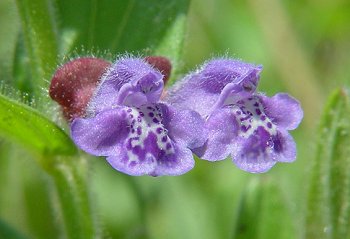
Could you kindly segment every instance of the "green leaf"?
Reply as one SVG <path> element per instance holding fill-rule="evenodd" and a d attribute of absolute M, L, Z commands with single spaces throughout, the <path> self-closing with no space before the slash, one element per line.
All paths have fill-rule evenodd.
<path fill-rule="evenodd" d="M 24 236 L 15 229 L 0 219 L 0 238 L 13 239 L 23 239 L 28 238 Z"/>
<path fill-rule="evenodd" d="M 249 239 L 249 238 L 253 239 L 257 238 L 258 234 L 258 226 L 260 215 L 261 209 L 262 191 L 260 187 L 259 182 L 254 178 L 248 185 L 242 195 L 238 209 L 235 226 L 234 229 L 234 233 L 232 238 L 237 239 Z"/>
<path fill-rule="evenodd" d="M 31 78 L 33 89 L 37 96 L 40 96 L 39 99 L 48 97 L 43 90 L 47 88 L 47 82 L 50 78 L 57 65 L 57 53 L 58 55 L 57 45 L 55 23 L 53 8 L 51 1 L 43 0 L 17 0 L 16 2 L 22 25 L 22 29 L 28 55 L 30 59 L 29 63 L 31 71 Z"/>
<path fill-rule="evenodd" d="M 56 3 L 58 7 L 58 16 L 62 19 L 61 28 L 65 42 L 71 42 L 70 50 L 75 50 L 79 53 L 81 46 L 85 48 L 112 52 L 110 53 L 140 52 L 148 55 L 153 54 L 161 54 L 165 56 L 170 57 L 176 67 L 184 36 L 185 21 L 189 4 L 189 0 L 154 0 L 146 1 L 128 0 L 122 1 L 94 0 L 90 1 L 80 0 L 75 1 L 65 0 L 61 0 Z M 67 49 L 65 45 L 60 49 Z"/>
<path fill-rule="evenodd" d="M 318 132 L 318 139 L 311 181 L 309 190 L 306 220 L 306 238 L 350 238 L 350 103 L 349 92 L 345 89 L 341 89 L 335 91 L 331 96 L 325 108 Z"/>
<path fill-rule="evenodd" d="M 65 132 L 52 122 L 33 109 L 25 105 L 9 99 L 2 95 L 0 95 L 0 134 L 4 137 L 14 140 L 20 143 L 28 149 L 39 156 L 70 155 L 77 153 L 76 149 L 69 137 Z"/>
<path fill-rule="evenodd" d="M 16 7 L 14 1 L 10 0 L 1 0 L 0 3 L 0 79 L 6 79 L 6 83 L 10 85 L 13 81 L 12 74 L 12 69 L 14 62 L 15 49 L 16 45 L 16 40 L 18 35 L 19 27 L 19 20 L 17 14 Z"/>
<path fill-rule="evenodd" d="M 237 216 L 235 229 L 233 238 L 238 239 L 292 239 L 296 238 L 290 213 L 287 207 L 286 202 L 277 183 L 272 180 L 272 178 L 262 177 L 259 181 L 254 177 L 243 194 Z"/>

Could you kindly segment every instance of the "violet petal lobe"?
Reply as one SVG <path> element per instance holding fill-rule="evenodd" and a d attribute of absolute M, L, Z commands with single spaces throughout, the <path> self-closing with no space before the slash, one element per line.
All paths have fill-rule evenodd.
<path fill-rule="evenodd" d="M 162 93 L 164 83 L 162 79 L 163 75 L 158 70 L 154 68 L 142 59 L 138 58 L 125 57 L 118 59 L 102 78 L 101 83 L 98 87 L 89 105 L 88 109 L 91 114 L 95 114 L 109 108 L 119 105 L 139 106 L 146 103 L 154 103 L 158 101 Z"/>
<path fill-rule="evenodd" d="M 187 148 L 193 149 L 202 146 L 205 142 L 207 138 L 207 133 L 204 127 L 205 123 L 204 119 L 196 112 L 191 110 L 177 110 L 173 107 L 164 103 L 158 105 L 162 108 L 165 127 L 167 128 L 169 132 L 174 138 L 177 142 L 181 142 L 189 147 Z"/>
<path fill-rule="evenodd" d="M 137 157 L 133 157 L 133 155 L 125 151 L 125 148 L 121 145 L 117 148 L 115 154 L 107 157 L 107 161 L 110 163 L 112 167 L 119 171 L 130 175 L 137 176 L 145 175 L 156 176 L 162 176 L 166 175 L 173 176 L 184 174 L 190 170 L 194 167 L 194 161 L 193 156 L 191 151 L 185 147 L 178 146 L 177 144 L 173 144 L 174 152 L 169 154 L 165 154 L 156 158 L 153 154 L 146 154 L 144 159 L 140 160 Z M 151 141 L 150 141 L 152 143 L 156 143 Z"/>
<path fill-rule="evenodd" d="M 204 141 L 202 138 L 198 139 L 198 135 L 182 134 L 174 133 L 169 129 L 178 123 L 172 121 L 174 118 L 188 115 L 194 115 L 199 117 L 198 121 L 196 125 L 182 121 L 183 127 L 196 128 L 202 128 L 204 123 L 198 114 L 194 113 L 183 113 L 179 112 L 164 104 L 158 103 L 156 104 L 145 104 L 139 107 L 121 106 L 108 110 L 104 110 L 93 117 L 86 119 L 77 119 L 72 123 L 71 130 L 72 137 L 76 144 L 85 151 L 95 155 L 103 156 L 107 156 L 107 161 L 116 169 L 122 172 L 132 175 L 143 175 L 145 174 L 154 176 L 167 175 L 178 175 L 186 172 L 193 168 L 194 164 L 194 160 L 190 148 L 193 145 L 199 145 L 198 140 Z"/>
<path fill-rule="evenodd" d="M 253 173 L 262 173 L 267 171 L 273 167 L 277 162 L 270 157 L 272 153 L 270 148 L 268 148 L 264 145 L 268 143 L 269 137 L 267 133 L 262 130 L 258 130 L 258 132 L 247 139 L 243 140 L 244 139 L 240 138 L 238 140 L 240 147 L 240 149 L 232 152 L 232 158 L 237 167 L 245 171 Z"/>
<path fill-rule="evenodd" d="M 277 155 L 275 157 L 277 162 L 291 162 L 295 161 L 296 157 L 296 146 L 295 142 L 293 138 L 288 132 L 288 131 L 281 129 L 280 128 L 276 136 L 272 138 L 274 145 L 274 150 Z"/>
<path fill-rule="evenodd" d="M 206 129 L 208 133 L 208 139 L 206 143 L 201 147 L 194 149 L 194 153 L 203 159 L 211 161 L 216 161 L 225 159 L 235 148 L 235 141 L 237 133 L 238 127 L 235 117 L 232 116 L 231 112 L 227 107 L 222 109 L 218 109 L 211 114 L 206 123 Z"/>
<path fill-rule="evenodd" d="M 271 136 L 266 130 L 261 127 L 259 127 L 254 135 L 250 136 L 247 140 L 241 140 L 241 148 L 238 150 L 232 153 L 233 162 L 241 169 L 249 172 L 256 173 L 262 173 L 267 171 L 278 162 L 291 162 L 295 160 L 296 156 L 296 148 L 295 143 L 291 136 L 285 131 L 278 131 L 275 135 Z"/>
<path fill-rule="evenodd" d="M 259 75 L 263 67 L 237 60 L 221 58 L 223 59 L 216 59 L 209 61 L 205 64 L 197 71 L 189 75 L 169 89 L 166 99 L 167 101 L 176 107 L 185 108 L 189 108 L 197 111 L 203 116 L 209 115 L 212 108 L 217 101 L 222 91 L 227 84 L 233 83 L 234 87 L 232 89 L 233 93 L 242 92 L 248 92 L 253 93 L 255 90 L 259 79 Z"/>
<path fill-rule="evenodd" d="M 303 111 L 298 101 L 292 97 L 285 93 L 279 93 L 274 96 L 270 98 L 265 96 L 260 96 L 264 105 L 266 114 L 277 124 L 282 127 L 288 130 L 292 130 L 298 127 L 303 117 Z"/>
<path fill-rule="evenodd" d="M 72 122 L 71 127 L 71 136 L 76 145 L 85 151 L 93 155 L 100 156 L 105 156 L 113 153 L 116 142 L 123 140 L 128 134 L 127 125 L 125 121 L 126 113 L 121 110 L 117 109 L 109 110 L 104 111 L 91 118 L 77 118 Z"/>

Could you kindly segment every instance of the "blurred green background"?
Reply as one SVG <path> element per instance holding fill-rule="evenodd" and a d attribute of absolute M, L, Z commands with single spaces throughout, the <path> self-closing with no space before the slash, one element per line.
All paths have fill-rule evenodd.
<path fill-rule="evenodd" d="M 154 28 L 159 28 L 159 36 L 170 28 L 165 19 L 169 16 L 169 24 L 173 23 L 174 17 L 186 25 L 186 30 L 174 30 L 179 36 L 175 39 L 168 35 L 165 43 L 143 32 L 152 31 L 141 26 L 146 20 L 132 14 L 127 18 L 118 18 L 135 7 L 135 0 L 126 5 L 119 1 L 58 1 L 53 1 L 51 14 L 57 19 L 59 33 L 56 66 L 75 56 L 95 55 L 112 59 L 118 54 L 128 51 L 144 54 L 160 53 L 174 60 L 178 77 L 194 69 L 208 59 L 224 55 L 263 65 L 259 90 L 271 96 L 281 91 L 287 92 L 301 101 L 306 116 L 300 127 L 292 133 L 297 143 L 298 155 L 296 162 L 289 164 L 278 164 L 267 173 L 256 175 L 238 170 L 230 160 L 212 163 L 196 159 L 196 167 L 187 174 L 177 177 L 131 177 L 120 173 L 111 168 L 103 158 L 89 157 L 89 183 L 92 193 L 92 200 L 101 230 L 104 238 L 189 238 L 193 239 L 220 238 L 303 238 L 305 230 L 305 213 L 307 205 L 307 195 L 317 139 L 317 128 L 325 101 L 332 89 L 349 85 L 350 77 L 350 0 L 250 0 L 246 1 L 224 0 L 194 0 L 188 5 L 187 1 L 152 1 L 140 0 L 142 9 L 155 17 L 160 16 L 161 20 Z M 6 138 L 0 138 L 0 226 L 0 231 L 8 226 L 17 231 L 25 238 L 60 238 L 59 218 L 52 180 L 37 164 L 32 155 L 20 145 Z M 15 0 L 0 0 L 0 76 L 2 92 L 16 100 L 25 96 L 26 101 L 33 101 L 32 93 L 37 86 L 30 73 L 30 55 L 23 40 L 26 36 L 25 31 L 31 25 L 22 25 Z M 47 101 L 46 107 L 37 107 L 65 128 L 64 123 L 58 118 L 59 110 L 55 105 Z M 182 54 L 167 48 L 174 41 L 181 41 L 184 35 Z M 103 20 L 92 22 L 88 21 L 93 14 Z M 128 35 L 128 29 L 139 28 Z M 51 76 L 53 68 L 49 68 L 47 75 Z M 114 22 L 122 27 L 114 28 Z M 177 9 L 174 16 L 171 9 Z M 48 84 L 49 76 L 43 86 Z"/>

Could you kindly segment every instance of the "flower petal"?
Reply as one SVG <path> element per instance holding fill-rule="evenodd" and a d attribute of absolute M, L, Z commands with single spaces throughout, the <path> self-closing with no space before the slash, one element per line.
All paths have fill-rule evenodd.
<path fill-rule="evenodd" d="M 100 156 L 106 156 L 112 153 L 114 149 L 117 142 L 125 138 L 128 134 L 128 130 L 127 125 L 125 119 L 125 113 L 118 108 L 116 109 L 104 111 L 96 115 L 96 117 L 84 119 L 82 118 L 77 118 L 72 122 L 71 127 L 71 136 L 76 145 L 85 151 L 93 155 Z"/>
<path fill-rule="evenodd" d="M 262 67 L 236 60 L 228 59 L 216 59 L 208 62 L 198 71 L 185 77 L 183 80 L 174 85 L 173 89 L 170 89 L 165 99 L 176 107 L 185 108 L 189 108 L 198 112 L 203 116 L 209 115 L 213 107 L 217 101 L 224 87 L 230 83 L 233 83 L 234 87 L 231 87 L 233 92 L 254 92 L 257 84 Z"/>
<path fill-rule="evenodd" d="M 187 132 L 177 132 L 173 135 L 172 133 L 174 129 L 185 130 L 185 128 L 179 128 L 178 122 L 172 122 L 179 117 L 187 117 L 182 119 L 182 127 L 199 128 L 203 125 L 197 124 L 196 120 L 204 123 L 198 113 L 178 113 L 173 109 L 168 108 L 165 104 L 147 104 L 139 107 L 135 107 L 121 106 L 111 110 L 106 110 L 99 113 L 94 117 L 87 119 L 75 119 L 71 126 L 72 137 L 76 144 L 88 153 L 101 156 L 108 156 L 107 160 L 116 169 L 131 175 L 142 175 L 146 174 L 155 176 L 167 174 L 172 175 L 177 175 L 186 172 L 192 168 L 194 163 L 192 154 L 188 147 L 192 145 L 198 145 L 197 135 L 191 135 Z M 192 126 L 193 121 L 198 126 Z M 166 129 L 170 125 L 171 130 Z M 200 141 L 204 143 L 205 138 Z M 185 120 L 191 121 L 190 123 Z"/>
<path fill-rule="evenodd" d="M 112 155 L 105 159 L 110 163 L 112 167 L 121 172 L 131 175 L 135 176 L 148 175 L 154 171 L 157 164 L 156 159 L 152 154 L 145 155 L 145 157 L 141 160 L 137 155 L 129 153 L 128 152 L 123 144 L 118 144 L 114 151 Z"/>
<path fill-rule="evenodd" d="M 121 58 L 115 63 L 103 77 L 99 86 L 94 96 L 89 105 L 89 111 L 91 114 L 95 114 L 103 110 L 108 109 L 116 105 L 122 105 L 139 106 L 146 103 L 154 103 L 159 100 L 163 89 L 163 75 L 142 59 L 138 58 Z"/>
<path fill-rule="evenodd" d="M 162 108 L 163 116 L 163 121 L 164 125 L 168 130 L 170 136 L 175 142 L 184 144 L 187 147 L 191 149 L 196 148 L 202 146 L 205 142 L 207 138 L 207 133 L 205 129 L 205 122 L 203 118 L 196 112 L 191 110 L 178 110 L 172 107 L 163 103 L 158 105 Z"/>
<path fill-rule="evenodd" d="M 291 162 L 295 160 L 296 156 L 296 147 L 293 138 L 289 135 L 287 131 L 278 131 L 276 135 L 271 135 L 262 127 L 260 127 L 256 130 L 255 135 L 250 136 L 248 139 L 240 138 L 238 143 L 241 144 L 241 149 L 236 152 L 232 153 L 233 162 L 241 169 L 253 173 L 262 173 L 267 171 L 278 162 Z"/>
<path fill-rule="evenodd" d="M 271 167 L 275 165 L 276 161 L 271 155 L 276 155 L 270 151 L 274 151 L 271 147 L 271 135 L 263 127 L 259 127 L 256 131 L 255 134 L 246 139 L 246 138 L 241 137 L 237 139 L 237 145 L 240 145 L 240 149 L 232 152 L 232 158 L 237 167 L 243 170 L 253 173 L 262 173 L 268 171 Z"/>
<path fill-rule="evenodd" d="M 142 175 L 146 174 L 156 176 L 167 174 L 172 175 L 181 174 L 191 169 L 194 164 L 192 155 L 185 144 L 189 142 L 181 138 L 179 140 L 178 135 L 172 135 L 172 132 L 166 127 L 172 122 L 168 122 L 169 118 L 169 108 L 163 104 L 149 104 L 138 107 L 125 107 L 127 114 L 128 124 L 130 128 L 130 133 L 124 141 L 118 148 L 118 158 L 113 154 L 107 159 L 111 164 L 116 169 L 131 175 Z"/>
<path fill-rule="evenodd" d="M 206 127 L 208 134 L 208 139 L 205 145 L 201 147 L 194 150 L 194 153 L 203 159 L 211 161 L 223 160 L 235 149 L 234 140 L 237 136 L 237 121 L 228 108 L 225 108 L 214 111 L 208 119 L 206 123 Z"/>
<path fill-rule="evenodd" d="M 193 168 L 195 163 L 192 152 L 188 148 L 183 145 L 179 144 L 174 144 L 175 153 L 171 154 L 165 155 L 157 160 L 157 165 L 155 169 L 150 175 L 155 176 L 170 175 L 174 176 L 183 174 L 187 172 Z"/>
<path fill-rule="evenodd" d="M 107 161 L 111 164 L 111 166 L 117 170 L 127 174 L 135 176 L 148 175 L 155 176 L 172 175 L 172 176 L 184 174 L 190 170 L 194 167 L 194 161 L 193 156 L 190 150 L 184 147 L 180 147 L 176 145 L 174 145 L 175 152 L 171 154 L 164 154 L 157 157 L 150 153 L 145 155 L 145 157 L 141 160 L 136 155 L 128 153 L 123 145 L 118 145 L 115 150 L 112 156 L 107 157 Z"/>
<path fill-rule="evenodd" d="M 293 138 L 292 137 L 287 131 L 283 130 L 279 130 L 277 134 L 273 139 L 274 143 L 274 153 L 276 154 L 274 157 L 276 161 L 281 162 L 291 162 L 295 161 L 296 157 L 296 144 Z"/>
<path fill-rule="evenodd" d="M 270 98 L 262 95 L 259 96 L 261 99 L 264 106 L 266 115 L 276 124 L 280 127 L 290 130 L 297 128 L 303 117 L 303 111 L 298 101 L 292 97 L 285 93 L 280 93 Z"/>

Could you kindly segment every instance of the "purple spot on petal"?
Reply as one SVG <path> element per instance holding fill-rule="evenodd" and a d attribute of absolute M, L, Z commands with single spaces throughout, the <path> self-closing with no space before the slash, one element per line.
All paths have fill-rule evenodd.
<path fill-rule="evenodd" d="M 154 113 L 152 112 L 151 111 L 148 115 L 151 117 L 154 117 Z"/>
<path fill-rule="evenodd" d="M 129 113 L 133 112 L 131 111 L 133 110 L 129 108 L 127 111 Z"/>
<path fill-rule="evenodd" d="M 133 118 L 133 115 L 131 114 L 128 116 L 131 118 Z"/>
<path fill-rule="evenodd" d="M 139 112 L 139 114 L 142 118 L 144 115 L 144 113 L 143 112 Z"/>
<path fill-rule="evenodd" d="M 158 127 L 156 131 L 159 135 L 160 134 L 164 131 L 163 130 L 160 126 L 159 129 Z"/>
<path fill-rule="evenodd" d="M 266 120 L 266 116 L 264 115 L 263 115 L 259 118 L 263 121 Z"/>
<path fill-rule="evenodd" d="M 251 127 L 251 126 L 250 124 L 247 128 L 244 124 L 243 126 L 242 124 L 241 129 L 243 132 L 247 132 Z"/>
<path fill-rule="evenodd" d="M 169 143 L 166 144 L 166 149 L 168 150 L 172 148 L 172 145 Z"/>
<path fill-rule="evenodd" d="M 255 102 L 253 106 L 258 107 L 259 107 L 259 103 L 257 101 L 256 104 Z"/>
<path fill-rule="evenodd" d="M 153 122 L 155 123 L 159 123 L 159 120 L 157 118 L 153 118 Z"/>
<path fill-rule="evenodd" d="M 272 128 L 272 126 L 271 122 L 268 122 L 267 125 L 268 128 Z"/>
<path fill-rule="evenodd" d="M 257 109 L 255 110 L 257 115 L 261 115 L 261 110 L 259 109 Z"/>
<path fill-rule="evenodd" d="M 138 127 L 137 128 L 137 134 L 140 135 L 142 134 L 142 130 L 140 126 Z"/>
<path fill-rule="evenodd" d="M 273 147 L 276 152 L 281 152 L 283 149 L 282 143 L 280 138 L 278 134 L 277 137 L 276 135 L 273 139 Z"/>
<path fill-rule="evenodd" d="M 242 113 L 240 111 L 236 111 L 236 114 L 239 115 Z"/>
<path fill-rule="evenodd" d="M 163 136 L 161 140 L 163 141 L 161 142 L 167 142 L 167 136 Z"/>

